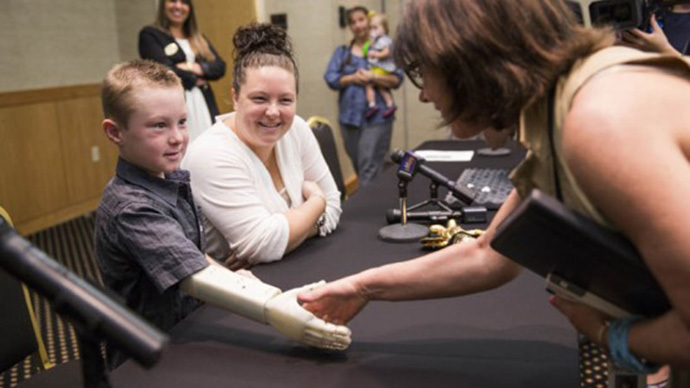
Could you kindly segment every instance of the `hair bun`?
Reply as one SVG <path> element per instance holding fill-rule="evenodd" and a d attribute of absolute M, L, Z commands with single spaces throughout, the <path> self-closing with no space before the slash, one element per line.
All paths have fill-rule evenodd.
<path fill-rule="evenodd" d="M 233 42 L 235 49 L 235 59 L 239 58 L 251 53 L 267 53 L 271 54 L 292 56 L 292 46 L 286 31 L 282 28 L 271 24 L 263 23 L 251 23 L 251 24 L 239 27 L 236 32 L 233 38 Z"/>

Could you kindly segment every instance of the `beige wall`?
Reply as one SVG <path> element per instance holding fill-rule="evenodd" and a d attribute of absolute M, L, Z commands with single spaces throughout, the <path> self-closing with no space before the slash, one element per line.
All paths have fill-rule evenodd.
<path fill-rule="evenodd" d="M 137 58 L 137 34 L 140 27 L 153 21 L 155 5 L 152 0 L 2 0 L 0 16 L 0 79 L 0 92 L 86 84 L 100 82 L 106 72 L 113 64 L 125 59 Z"/>
<path fill-rule="evenodd" d="M 60 0 L 59 5 L 53 0 L 2 0 L 0 16 L 0 74 L 0 92 L 97 83 L 114 63 L 138 57 L 137 46 L 138 30 L 153 20 L 157 0 Z M 211 34 L 213 43 L 229 62 L 230 32 L 218 27 L 228 23 L 228 14 L 241 14 L 245 20 L 256 10 L 258 20 L 268 20 L 271 13 L 286 13 L 288 17 L 288 30 L 294 41 L 301 71 L 300 94 L 298 112 L 304 119 L 316 114 L 331 120 L 337 132 L 337 94 L 326 87 L 322 74 L 335 47 L 349 41 L 351 37 L 347 28 L 338 27 L 338 6 L 361 4 L 378 11 L 386 10 L 393 31 L 397 25 L 405 0 L 275 0 L 213 1 L 197 0 L 201 27 Z M 408 81 L 394 95 L 400 108 L 394 128 L 393 148 L 411 148 L 425 140 L 447 137 L 447 131 L 435 129 L 438 116 L 431 107 L 418 102 L 418 92 Z M 230 108 L 226 89 L 230 82 L 229 75 L 223 82 L 213 85 L 224 111 Z M 351 164 L 342 147 L 340 136 L 336 136 L 345 177 L 353 175 Z"/>
<path fill-rule="evenodd" d="M 143 26 L 150 24 L 154 21 L 158 0 L 109 0 L 114 2 L 115 8 L 118 42 L 119 60 L 122 61 L 139 58 L 138 47 L 138 40 L 139 32 Z"/>
<path fill-rule="evenodd" d="M 326 86 L 323 75 L 331 55 L 337 46 L 347 43 L 352 38 L 349 29 L 338 27 L 338 6 L 348 7 L 359 4 L 380 12 L 385 8 L 392 34 L 398 23 L 406 0 L 257 0 L 257 8 L 259 20 L 270 21 L 270 14 L 283 13 L 288 14 L 288 31 L 293 40 L 300 69 L 300 93 L 297 113 L 305 119 L 313 115 L 323 116 L 331 122 L 337 133 L 337 94 Z M 435 130 L 439 117 L 430 106 L 420 103 L 418 99 L 418 90 L 407 81 L 394 94 L 399 109 L 395 123 L 392 148 L 411 148 L 426 140 L 447 138 L 447 130 Z M 336 133 L 341 163 L 346 180 L 354 175 L 351 163 L 345 153 L 340 136 Z"/>

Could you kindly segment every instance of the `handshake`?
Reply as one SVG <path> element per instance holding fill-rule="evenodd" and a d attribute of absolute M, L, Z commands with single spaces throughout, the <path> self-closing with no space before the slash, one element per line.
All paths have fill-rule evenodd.
<path fill-rule="evenodd" d="M 351 332 L 347 327 L 326 322 L 303 308 L 297 301 L 297 295 L 303 292 L 310 291 L 326 283 L 321 281 L 281 293 L 272 298 L 266 303 L 265 312 L 266 322 L 283 335 L 287 337 L 315 347 L 334 350 L 345 350 L 351 343 Z"/>
<path fill-rule="evenodd" d="M 267 324 L 286 337 L 315 347 L 332 350 L 345 350 L 351 343 L 351 332 L 347 327 L 326 322 L 303 308 L 297 300 L 297 294 L 311 291 L 326 283 L 322 281 L 283 292 L 276 287 L 267 284 L 252 276 L 239 275 L 215 263 L 183 280 L 181 284 L 182 290 L 194 297 L 261 323 Z"/>

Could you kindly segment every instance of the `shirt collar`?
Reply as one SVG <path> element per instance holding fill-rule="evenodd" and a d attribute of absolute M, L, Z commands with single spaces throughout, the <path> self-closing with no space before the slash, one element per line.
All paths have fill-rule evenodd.
<path fill-rule="evenodd" d="M 128 182 L 141 187 L 156 194 L 162 198 L 172 206 L 177 206 L 177 201 L 179 194 L 180 187 L 184 185 L 188 185 L 190 181 L 190 175 L 188 171 L 179 169 L 165 175 L 165 179 L 151 176 L 141 168 L 128 162 L 122 158 L 118 158 L 116 170 L 117 176 Z"/>

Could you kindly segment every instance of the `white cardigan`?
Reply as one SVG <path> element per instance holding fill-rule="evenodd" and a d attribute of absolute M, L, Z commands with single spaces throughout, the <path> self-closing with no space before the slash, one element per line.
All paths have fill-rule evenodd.
<path fill-rule="evenodd" d="M 252 263 L 269 262 L 281 259 L 285 253 L 288 244 L 289 230 L 287 219 L 284 214 L 289 208 L 285 200 L 277 191 L 265 166 L 252 150 L 245 145 L 223 121 L 235 113 L 217 116 L 217 122 L 189 145 L 181 167 L 190 171 L 192 191 L 196 202 L 202 209 L 207 248 L 207 253 L 216 259 L 225 261 L 231 253 L 236 253 L 237 258 Z M 341 213 L 340 194 L 321 152 L 315 136 L 302 118 L 295 116 L 292 126 L 276 145 L 276 160 L 293 208 L 303 204 L 302 185 L 304 180 L 315 181 L 324 192 L 327 202 L 324 225 L 320 228 L 319 235 L 324 236 L 336 229 Z"/>

